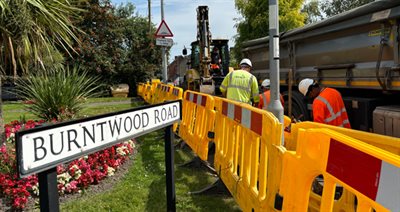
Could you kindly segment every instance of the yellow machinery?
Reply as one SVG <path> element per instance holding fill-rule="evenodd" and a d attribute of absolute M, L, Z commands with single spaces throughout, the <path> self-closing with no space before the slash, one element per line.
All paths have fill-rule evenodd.
<path fill-rule="evenodd" d="M 197 40 L 191 43 L 190 69 L 186 72 L 185 79 L 185 85 L 186 89 L 198 91 L 205 93 L 219 95 L 219 87 L 224 77 L 229 71 L 229 54 L 228 39 L 211 39 L 211 34 L 209 30 L 208 6 L 199 6 L 197 9 Z M 187 51 L 185 47 L 182 54 L 186 55 Z"/>

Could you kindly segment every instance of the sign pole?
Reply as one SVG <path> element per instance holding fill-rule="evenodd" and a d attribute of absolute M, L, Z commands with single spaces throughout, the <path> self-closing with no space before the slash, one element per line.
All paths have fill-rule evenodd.
<path fill-rule="evenodd" d="M 164 45 L 162 48 L 162 78 L 164 83 L 167 83 L 167 63 L 166 48 Z M 161 0 L 161 21 L 165 20 L 164 19 L 164 4 L 163 0 Z"/>
<path fill-rule="evenodd" d="M 170 125 L 165 128 L 165 155 L 166 177 L 166 185 L 167 207 L 167 211 L 170 212 L 175 212 L 176 210 L 176 198 L 174 182 L 174 155 L 173 140 L 173 136 L 172 125 Z"/>
<path fill-rule="evenodd" d="M 48 170 L 38 173 L 39 189 L 40 211 L 43 212 L 58 212 L 59 210 L 59 197 L 57 185 L 57 168 L 55 167 Z"/>
<path fill-rule="evenodd" d="M 167 83 L 167 61 L 166 48 L 164 45 L 162 48 L 162 78 L 164 83 Z"/>

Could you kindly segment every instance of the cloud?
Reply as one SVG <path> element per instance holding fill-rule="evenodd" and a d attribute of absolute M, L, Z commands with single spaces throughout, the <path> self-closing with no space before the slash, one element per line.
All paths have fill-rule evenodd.
<path fill-rule="evenodd" d="M 197 30 L 197 14 L 196 10 L 199 5 L 207 5 L 209 8 L 209 25 L 213 38 L 225 38 L 230 39 L 230 46 L 234 45 L 233 37 L 236 35 L 235 21 L 233 19 L 241 17 L 235 8 L 234 0 L 164 0 L 164 19 L 167 24 L 173 33 L 174 46 L 171 49 L 170 53 L 171 57 L 169 60 L 171 62 L 175 56 L 181 55 L 181 52 L 184 46 L 188 47 L 196 38 Z M 148 16 L 148 0 L 142 0 L 131 1 L 123 0 L 111 0 L 115 4 L 131 2 L 136 5 L 135 6 L 140 15 L 144 16 Z M 161 21 L 161 0 L 152 0 L 152 21 L 157 27 Z"/>

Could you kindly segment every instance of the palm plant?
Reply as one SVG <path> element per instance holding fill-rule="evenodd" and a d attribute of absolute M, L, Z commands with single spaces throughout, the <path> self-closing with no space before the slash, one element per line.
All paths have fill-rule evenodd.
<path fill-rule="evenodd" d="M 43 57 L 51 54 L 56 46 L 68 52 L 73 49 L 71 45 L 73 40 L 79 41 L 74 33 L 74 28 L 72 21 L 77 15 L 80 10 L 71 3 L 76 1 L 62 0 L 55 1 L 37 0 L 0 0 L 0 8 L 2 11 L 0 18 L 0 52 L 3 71 L 12 68 L 15 76 L 18 69 L 27 72 L 30 64 L 35 64 L 44 67 L 43 61 Z"/>
<path fill-rule="evenodd" d="M 42 56 L 48 56 L 53 57 L 51 51 L 56 48 L 63 49 L 68 53 L 72 48 L 71 44 L 73 40 L 79 42 L 77 38 L 74 34 L 74 27 L 71 21 L 77 16 L 79 9 L 73 5 L 78 5 L 79 0 L 59 0 L 55 1 L 41 0 L 0 0 L 0 89 L 1 87 L 2 76 L 6 74 L 14 75 L 14 81 L 17 74 L 17 70 L 28 72 L 28 67 L 32 64 L 44 67 Z M 0 96 L 0 142 L 4 134 L 2 114 L 2 105 Z"/>
<path fill-rule="evenodd" d="M 96 91 L 101 85 L 99 82 L 99 77 L 89 76 L 87 72 L 75 67 L 71 69 L 62 67 L 52 69 L 47 69 L 42 72 L 36 73 L 25 79 L 19 79 L 17 82 L 17 93 L 21 98 L 32 102 L 32 104 L 26 104 L 27 109 L 39 117 L 46 120 L 66 120 L 75 118 L 79 111 L 82 109 L 86 99 L 91 97 L 98 96 Z"/>

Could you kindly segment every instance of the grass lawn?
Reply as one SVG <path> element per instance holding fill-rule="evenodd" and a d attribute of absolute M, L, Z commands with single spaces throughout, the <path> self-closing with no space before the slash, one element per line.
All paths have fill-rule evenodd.
<path fill-rule="evenodd" d="M 91 195 L 84 195 L 79 200 L 63 204 L 61 209 L 64 211 L 166 211 L 166 187 L 164 153 L 163 134 L 163 130 L 159 130 L 137 139 L 140 146 L 128 174 L 111 190 L 99 194 Z M 175 152 L 175 177 L 176 203 L 177 211 L 241 211 L 233 199 L 233 198 L 225 196 L 209 196 L 189 195 L 188 192 L 202 189 L 207 185 L 214 182 L 215 178 L 211 176 L 204 170 L 200 170 L 176 167 L 177 165 L 189 160 L 191 155 L 187 152 L 182 150 L 175 151 Z"/>
<path fill-rule="evenodd" d="M 123 110 L 138 106 L 135 102 L 127 103 L 125 102 L 131 101 L 131 98 L 111 97 L 107 97 L 105 98 L 98 98 L 88 99 L 86 105 L 85 110 L 84 108 L 80 115 L 81 117 L 89 116 Z M 25 117 L 25 120 L 34 119 L 34 120 L 39 118 L 28 111 L 26 111 L 23 102 L 18 101 L 16 102 L 4 102 L 3 107 L 3 113 L 4 123 L 9 123 L 15 120 L 21 120 L 22 117 Z M 121 102 L 121 104 L 116 104 L 113 102 Z"/>
<path fill-rule="evenodd" d="M 163 129 L 144 136 L 137 138 L 139 148 L 133 162 L 126 175 L 111 189 L 106 191 L 93 194 L 84 192 L 80 198 L 61 204 L 61 211 L 166 211 L 166 188 L 163 134 Z M 199 190 L 217 180 L 205 171 L 178 167 L 176 165 L 189 161 L 192 156 L 189 152 L 182 150 L 177 150 L 175 153 L 175 177 L 176 205 L 177 211 L 241 211 L 232 197 L 222 196 L 209 196 L 189 195 L 188 192 Z M 97 98 L 88 100 L 89 104 L 82 112 L 81 116 L 89 116 L 122 110 L 131 108 L 142 104 L 141 102 L 125 103 L 131 99 L 127 98 L 103 98 L 105 99 Z M 3 106 L 4 112 L 5 124 L 12 120 L 18 120 L 20 115 L 24 115 L 28 118 L 35 118 L 34 116 L 25 111 L 21 112 L 23 109 L 22 103 L 7 103 Z M 116 104 L 110 102 L 117 102 L 122 100 L 123 104 Z M 111 103 L 106 105 L 105 102 Z"/>

